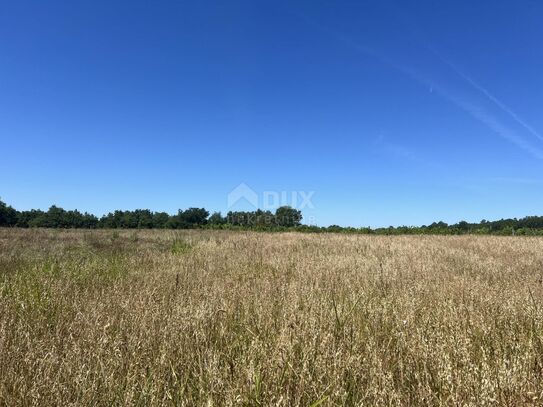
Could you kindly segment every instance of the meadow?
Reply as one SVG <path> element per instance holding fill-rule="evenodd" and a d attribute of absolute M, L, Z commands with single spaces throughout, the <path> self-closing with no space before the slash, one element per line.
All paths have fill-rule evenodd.
<path fill-rule="evenodd" d="M 276 406 L 494 406 L 543 405 L 543 237 L 456 236 L 378 236 L 338 234 L 268 233 L 196 230 L 61 230 L 4 228 L 0 230 L 0 405 L 11 406 L 89 405 Z"/>

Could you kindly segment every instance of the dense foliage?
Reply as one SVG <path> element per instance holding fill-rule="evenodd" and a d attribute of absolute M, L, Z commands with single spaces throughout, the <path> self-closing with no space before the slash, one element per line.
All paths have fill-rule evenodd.
<path fill-rule="evenodd" d="M 372 229 L 368 227 L 355 228 L 333 225 L 325 227 L 301 225 L 302 212 L 285 205 L 274 212 L 261 210 L 251 211 L 229 211 L 224 217 L 219 211 L 211 214 L 204 208 L 191 208 L 180 210 L 174 216 L 164 212 L 154 212 L 148 209 L 118 210 L 100 217 L 87 213 L 82 213 L 77 210 L 67 210 L 53 205 L 46 211 L 38 210 L 18 211 L 0 200 L 0 226 L 16 227 L 75 228 L 170 229 L 186 229 L 201 228 L 224 229 L 283 230 L 289 229 L 305 232 L 326 232 L 394 235 L 405 234 L 483 234 L 512 235 L 543 235 L 543 216 L 530 216 L 519 219 L 503 219 L 495 221 L 482 220 L 478 223 L 470 223 L 463 221 L 450 225 L 442 221 L 420 226 L 403 226 Z"/>
<path fill-rule="evenodd" d="M 153 212 L 147 209 L 125 210 L 127 211 L 117 210 L 99 218 L 91 213 L 82 213 L 77 210 L 67 210 L 53 205 L 46 211 L 38 210 L 18 211 L 0 200 L 0 226 L 16 227 L 75 228 L 109 228 L 142 229 L 162 228 L 175 229 L 188 229 L 206 227 L 216 228 L 229 227 L 254 228 L 258 227 L 271 228 L 299 226 L 302 219 L 301 211 L 286 206 L 278 208 L 275 213 L 259 210 L 252 212 L 229 212 L 225 217 L 218 212 L 211 214 L 205 208 L 189 208 L 185 210 L 180 210 L 174 216 L 164 212 Z"/>

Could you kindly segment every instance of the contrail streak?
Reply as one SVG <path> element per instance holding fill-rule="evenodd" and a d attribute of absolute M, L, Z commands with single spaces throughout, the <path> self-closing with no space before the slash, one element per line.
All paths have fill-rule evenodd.
<path fill-rule="evenodd" d="M 368 46 L 359 44 L 348 36 L 304 16 L 300 16 L 307 22 L 330 35 L 334 36 L 338 40 L 357 51 L 377 59 L 384 64 L 390 66 L 407 75 L 416 81 L 435 90 L 444 98 L 463 110 L 492 131 L 530 154 L 537 159 L 543 160 L 543 150 L 533 146 L 517 132 L 506 125 L 498 118 L 493 115 L 472 97 L 467 99 L 460 96 L 459 91 L 442 86 L 442 81 L 431 80 L 431 76 L 423 75 L 419 70 L 397 62 L 382 52 Z M 454 71 L 464 81 L 507 114 L 518 124 L 542 142 L 543 136 L 523 120 L 513 111 L 491 94 L 487 90 L 457 68 L 429 46 L 425 45 L 424 48 L 431 54 Z"/>
<path fill-rule="evenodd" d="M 480 92 L 486 96 L 487 98 L 511 117 L 519 124 L 523 127 L 530 133 L 541 141 L 543 141 L 543 136 L 531 126 L 523 120 L 513 111 L 507 106 L 490 93 L 490 92 L 467 75 L 459 69 L 452 63 L 443 57 L 438 53 L 435 50 L 431 49 L 431 52 L 435 54 L 438 58 L 452 69 L 456 73 L 473 87 Z"/>
<path fill-rule="evenodd" d="M 503 138 L 514 144 L 520 148 L 526 151 L 539 160 L 543 160 L 543 150 L 537 148 L 531 145 L 521 136 L 515 131 L 502 123 L 499 119 L 495 117 L 475 101 L 462 97 L 456 92 L 447 89 L 439 83 L 431 80 L 422 76 L 412 69 L 404 68 L 400 68 L 404 73 L 408 75 L 414 80 L 428 87 L 432 88 L 442 97 L 466 112 L 478 121 Z"/>

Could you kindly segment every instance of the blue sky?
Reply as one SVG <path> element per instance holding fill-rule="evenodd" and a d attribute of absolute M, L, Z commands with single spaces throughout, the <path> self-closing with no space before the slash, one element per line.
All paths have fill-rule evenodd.
<path fill-rule="evenodd" d="M 311 208 L 302 209 L 309 223 L 377 226 L 426 224 L 438 219 L 453 222 L 543 214 L 543 23 L 543 3 L 535 1 L 254 1 L 80 1 L 22 1 L 0 2 L 0 197 L 18 209 L 47 208 L 52 204 L 102 214 L 115 209 L 147 208 L 172 212 L 193 205 L 226 212 L 228 193 L 243 181 L 262 197 L 265 191 L 313 191 Z"/>

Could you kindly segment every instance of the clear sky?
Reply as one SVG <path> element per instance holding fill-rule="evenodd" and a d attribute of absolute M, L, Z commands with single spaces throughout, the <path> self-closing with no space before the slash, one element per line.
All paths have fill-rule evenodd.
<path fill-rule="evenodd" d="M 101 214 L 114 209 L 146 208 L 173 212 L 193 205 L 226 212 L 228 192 L 244 182 L 262 198 L 265 191 L 303 191 L 311 196 L 312 208 L 302 208 L 306 221 L 322 225 L 382 226 L 427 224 L 437 219 L 452 222 L 543 214 L 543 1 L 328 1 L 322 0 L 300 1 L 32 1 L 0 1 L 0 198 L 18 209 L 48 208 L 51 204 Z"/>

